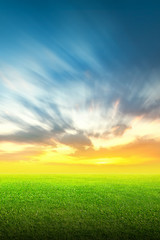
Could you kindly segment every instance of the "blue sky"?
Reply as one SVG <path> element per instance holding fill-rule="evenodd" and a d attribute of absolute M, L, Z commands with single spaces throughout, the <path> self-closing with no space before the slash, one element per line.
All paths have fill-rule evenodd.
<path fill-rule="evenodd" d="M 86 3 L 82 1 L 7 1 L 0 1 L 0 99 L 1 103 L 0 110 L 0 122 L 1 126 L 0 139 L 1 143 L 26 144 L 25 152 L 28 146 L 37 152 L 39 145 L 51 147 L 54 152 L 58 143 L 72 148 L 71 155 L 85 156 L 86 150 L 98 151 L 112 147 L 148 141 L 155 142 L 160 141 L 160 133 L 158 129 L 160 125 L 160 72 L 159 68 L 160 58 L 160 5 L 145 1 L 90 1 Z M 9 154 L 3 144 L 0 160 Z M 135 127 L 135 119 L 139 119 Z"/>

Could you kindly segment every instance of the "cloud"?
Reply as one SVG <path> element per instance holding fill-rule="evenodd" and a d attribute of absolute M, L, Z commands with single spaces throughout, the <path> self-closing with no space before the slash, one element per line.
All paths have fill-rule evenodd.
<path fill-rule="evenodd" d="M 118 125 L 113 126 L 111 130 L 112 130 L 113 134 L 116 136 L 122 136 L 124 134 L 126 130 L 132 128 L 124 124 L 120 124 Z"/>
<path fill-rule="evenodd" d="M 85 147 L 92 146 L 92 144 L 89 138 L 81 132 L 80 132 L 76 134 L 65 134 L 60 140 L 61 143 L 65 144 L 78 149 L 84 149 Z"/>
<path fill-rule="evenodd" d="M 160 85 L 158 79 L 159 74 L 158 70 L 144 73 L 141 69 L 122 69 L 114 73 L 111 69 L 106 69 L 91 47 L 89 49 L 83 42 L 83 49 L 77 48 L 73 43 L 71 44 L 76 53 L 76 57 L 68 49 L 64 52 L 61 45 L 56 44 L 56 49 L 34 41 L 34 49 L 28 44 L 29 55 L 21 56 L 22 63 L 12 63 L 12 68 L 5 63 L 1 64 L 2 89 L 0 112 L 0 116 L 2 127 L 8 122 L 13 124 L 18 128 L 5 134 L 0 134 L 0 141 L 49 145 L 55 145 L 59 142 L 77 149 L 76 156 L 85 154 L 89 158 L 89 154 L 97 156 L 98 152 L 93 148 L 96 148 L 96 140 L 101 142 L 98 147 L 102 150 L 98 153 L 101 155 L 109 154 L 110 150 L 101 147 L 108 143 L 111 145 L 118 145 L 125 142 L 133 141 L 138 137 L 142 137 L 153 132 L 153 136 L 157 137 L 156 127 L 152 128 L 146 127 L 155 119 L 160 119 L 160 96 L 159 98 Z M 136 117 L 144 115 L 141 123 L 143 131 L 139 131 L 140 127 L 132 127 L 132 123 Z M 113 157 L 116 154 L 112 152 Z"/>
<path fill-rule="evenodd" d="M 52 131 L 48 131 L 37 126 L 31 126 L 26 129 L 22 131 L 19 131 L 13 134 L 4 135 L 0 135 L 0 141 L 7 142 L 28 143 L 45 144 L 53 145 L 54 146 L 55 144 L 53 139 L 54 135 Z"/>
<path fill-rule="evenodd" d="M 122 113 L 123 114 L 133 116 L 139 115 L 143 115 L 147 119 L 159 119 L 160 117 L 160 97 L 159 93 L 160 89 L 160 80 L 159 82 L 160 73 L 158 69 L 156 70 L 146 71 L 145 74 L 142 70 L 137 72 L 132 70 L 128 77 L 132 80 L 129 80 L 127 85 L 119 88 L 121 93 L 120 96 L 120 104 L 119 109 Z M 127 77 L 126 75 L 125 78 Z"/>

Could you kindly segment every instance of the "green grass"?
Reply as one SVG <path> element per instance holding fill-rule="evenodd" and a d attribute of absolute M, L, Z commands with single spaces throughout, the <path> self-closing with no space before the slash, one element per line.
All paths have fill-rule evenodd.
<path fill-rule="evenodd" d="M 7 239 L 35 240 L 42 239 L 67 239 L 76 240 L 97 239 L 101 240 L 105 239 L 109 239 L 113 240 L 120 239 L 126 240 L 131 239 L 145 240 L 150 239 L 160 239 L 160 176 L 156 175 L 0 175 L 0 240 Z"/>

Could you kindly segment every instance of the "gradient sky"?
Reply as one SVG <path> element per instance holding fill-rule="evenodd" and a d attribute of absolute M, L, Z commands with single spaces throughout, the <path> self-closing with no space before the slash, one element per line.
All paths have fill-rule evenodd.
<path fill-rule="evenodd" d="M 82 172 L 160 172 L 160 4 L 154 4 L 148 1 L 86 1 L 60 1 L 0 0 L 0 173 L 17 172 L 21 173 L 28 172 L 58 172 L 71 173 Z"/>

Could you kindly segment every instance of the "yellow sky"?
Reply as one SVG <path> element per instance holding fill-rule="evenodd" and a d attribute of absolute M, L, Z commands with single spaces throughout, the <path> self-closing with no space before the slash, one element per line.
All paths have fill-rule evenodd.
<path fill-rule="evenodd" d="M 121 135 L 115 136 L 111 133 L 114 129 L 106 136 L 95 137 L 91 136 L 90 139 L 93 145 L 85 146 L 71 144 L 67 145 L 55 141 L 55 146 L 41 144 L 41 143 L 36 144 L 30 143 L 20 143 L 4 141 L 0 143 L 0 172 L 3 173 L 106 173 L 119 173 L 123 172 L 128 173 L 134 172 L 141 173 L 149 172 L 152 173 L 156 173 L 160 172 L 160 121 L 144 121 L 142 117 L 136 117 L 128 129 Z"/>

